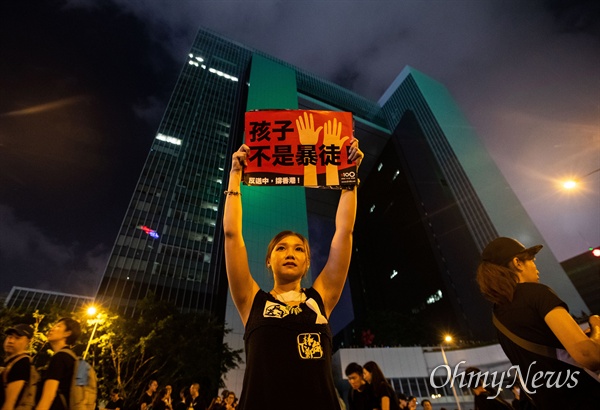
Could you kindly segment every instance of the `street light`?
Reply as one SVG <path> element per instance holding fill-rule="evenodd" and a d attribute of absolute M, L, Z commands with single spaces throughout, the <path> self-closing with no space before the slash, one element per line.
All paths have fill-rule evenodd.
<path fill-rule="evenodd" d="M 451 335 L 445 335 L 443 341 L 440 346 L 442 355 L 447 371 L 451 372 L 448 362 L 444 349 L 444 343 L 448 343 L 452 342 L 453 339 Z M 451 382 L 451 386 L 452 392 L 456 402 L 458 410 L 462 410 L 461 407 L 459 399 L 453 382 Z"/>
<path fill-rule="evenodd" d="M 86 349 L 83 355 L 83 359 L 85 360 L 91 344 L 92 339 L 93 340 L 99 321 L 97 314 L 96 316 L 97 311 L 96 307 L 92 306 L 88 307 L 87 312 L 88 316 L 90 316 L 95 317 L 94 322 L 94 326 L 90 337 L 87 344 Z"/>
<path fill-rule="evenodd" d="M 597 172 L 600 172 L 600 168 L 579 177 L 572 178 L 562 182 L 562 187 L 567 190 L 571 190 L 575 189 L 578 185 L 581 179 L 582 179 Z"/>

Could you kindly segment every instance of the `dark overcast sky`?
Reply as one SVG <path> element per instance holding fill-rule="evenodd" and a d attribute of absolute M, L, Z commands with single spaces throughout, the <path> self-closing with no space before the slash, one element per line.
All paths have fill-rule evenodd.
<path fill-rule="evenodd" d="M 446 84 L 559 260 L 564 260 L 600 244 L 600 172 L 584 177 L 585 189 L 569 196 L 557 189 L 556 180 L 568 174 L 581 176 L 600 168 L 600 2 L 595 0 L 381 1 L 337 0 L 260 1 L 106 0 L 10 0 L 0 6 L 0 293 L 14 285 L 93 295 L 137 179 L 171 91 L 198 28 L 204 26 L 231 39 L 273 55 L 377 100 L 406 64 Z"/>

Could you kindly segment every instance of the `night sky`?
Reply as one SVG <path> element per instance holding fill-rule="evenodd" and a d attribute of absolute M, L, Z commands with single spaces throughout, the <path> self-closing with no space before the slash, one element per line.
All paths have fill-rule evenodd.
<path fill-rule="evenodd" d="M 446 85 L 546 239 L 546 243 L 561 262 L 600 244 L 600 171 L 582 178 L 583 189 L 568 195 L 557 188 L 557 180 L 567 175 L 582 176 L 600 168 L 600 3 L 596 1 L 550 0 L 422 1 L 251 1 L 114 0 L 44 1 L 10 0 L 0 6 L 0 293 L 6 293 L 13 285 L 92 295 L 95 291 L 160 119 L 199 26 L 284 60 L 371 98 L 376 101 L 406 64 L 412 66 Z"/>

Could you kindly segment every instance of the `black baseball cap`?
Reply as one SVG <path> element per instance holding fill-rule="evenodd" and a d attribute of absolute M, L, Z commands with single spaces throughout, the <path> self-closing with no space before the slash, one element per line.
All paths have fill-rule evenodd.
<path fill-rule="evenodd" d="M 5 330 L 5 334 L 7 335 L 16 334 L 19 336 L 25 336 L 30 339 L 33 337 L 33 329 L 30 325 L 24 324 L 18 324 L 16 325 L 11 327 Z"/>
<path fill-rule="evenodd" d="M 483 261 L 490 262 L 502 266 L 506 266 L 516 255 L 526 253 L 533 257 L 535 255 L 543 248 L 543 245 L 537 245 L 527 248 L 517 240 L 505 237 L 499 237 L 488 243 L 482 253 L 481 257 Z"/>

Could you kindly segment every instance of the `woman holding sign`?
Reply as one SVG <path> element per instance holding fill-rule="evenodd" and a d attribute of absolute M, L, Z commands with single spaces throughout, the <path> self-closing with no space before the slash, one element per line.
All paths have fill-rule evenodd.
<path fill-rule="evenodd" d="M 242 234 L 242 200 L 240 192 L 242 172 L 248 162 L 249 146 L 243 145 L 233 155 L 224 213 L 225 252 L 227 272 L 231 294 L 245 328 L 246 367 L 239 410 L 258 409 L 340 409 L 339 400 L 334 387 L 331 365 L 332 336 L 327 320 L 338 301 L 345 282 L 350 263 L 352 247 L 352 235 L 356 213 L 356 188 L 342 190 L 335 219 L 335 230 L 327 263 L 310 288 L 304 290 L 300 283 L 310 267 L 310 249 L 306 239 L 302 235 L 289 231 L 281 232 L 273 238 L 267 248 L 266 267 L 273 273 L 274 287 L 268 292 L 262 291 L 251 275 L 246 248 Z M 349 148 L 348 159 L 359 165 L 363 157 L 356 139 Z"/>

